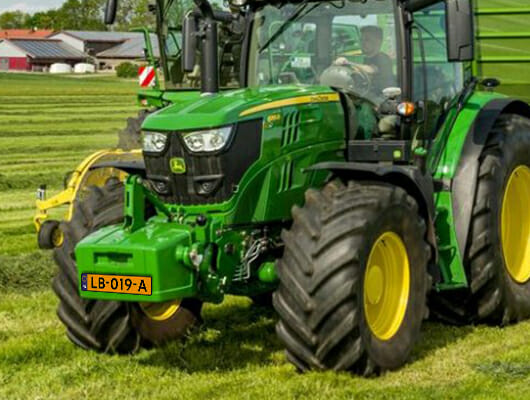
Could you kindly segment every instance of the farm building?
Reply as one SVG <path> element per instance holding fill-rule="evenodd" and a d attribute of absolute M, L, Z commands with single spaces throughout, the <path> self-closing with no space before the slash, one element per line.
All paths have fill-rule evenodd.
<path fill-rule="evenodd" d="M 100 69 L 114 68 L 121 63 L 126 61 L 131 62 L 144 58 L 144 53 L 145 43 L 143 34 L 139 34 L 136 36 L 127 40 L 120 44 L 98 53 L 96 56 Z M 159 58 L 158 40 L 155 34 L 150 34 L 154 55 Z"/>
<path fill-rule="evenodd" d="M 5 29 L 0 31 L 0 40 L 7 39 L 40 39 L 47 38 L 55 32 L 51 30 L 24 29 Z"/>
<path fill-rule="evenodd" d="M 86 61 L 89 57 L 84 53 L 58 40 L 46 39 L 5 39 L 0 42 L 0 70 L 7 71 L 47 71 L 52 64 L 57 63 L 63 63 L 73 65 L 79 62 Z"/>
<path fill-rule="evenodd" d="M 72 65 L 79 62 L 88 61 L 96 66 L 97 70 L 113 69 L 121 63 L 126 61 L 133 62 L 144 58 L 144 34 L 135 32 L 66 31 L 57 32 L 32 30 L 5 30 L 0 32 L 0 70 L 33 71 L 40 71 L 47 70 L 52 63 L 64 63 Z M 158 43 L 156 35 L 152 34 L 151 41 L 155 55 L 158 55 Z"/>
<path fill-rule="evenodd" d="M 136 32 L 112 32 L 90 31 L 76 31 L 66 30 L 51 35 L 50 38 L 61 40 L 76 49 L 94 57 L 99 70 L 112 69 L 122 62 L 127 61 L 131 62 L 144 57 L 144 34 Z M 156 35 L 151 35 L 151 40 L 156 54 L 158 50 Z"/>
<path fill-rule="evenodd" d="M 124 32 L 87 31 L 78 31 L 66 30 L 51 35 L 50 38 L 60 40 L 74 48 L 89 55 L 93 56 L 108 49 L 121 44 L 130 39 L 138 37 L 143 37 L 142 33 Z"/>

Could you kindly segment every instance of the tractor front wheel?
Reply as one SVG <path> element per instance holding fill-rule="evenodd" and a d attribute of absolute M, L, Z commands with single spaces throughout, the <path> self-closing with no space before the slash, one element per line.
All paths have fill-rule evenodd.
<path fill-rule="evenodd" d="M 201 314 L 202 302 L 195 299 L 186 299 L 182 300 L 177 300 L 160 303 L 139 303 L 134 305 L 132 309 L 132 323 L 142 338 L 149 343 L 156 345 L 161 345 L 168 342 L 185 336 L 192 327 L 199 325 L 202 321 L 200 315 Z"/>
<path fill-rule="evenodd" d="M 110 178 L 103 187 L 90 187 L 84 201 L 76 201 L 72 219 L 59 225 L 64 238 L 61 246 L 55 248 L 54 255 L 59 271 L 53 282 L 53 288 L 59 299 L 57 314 L 66 327 L 68 338 L 75 344 L 83 348 L 108 353 L 133 353 L 143 346 L 149 347 L 180 338 L 200 320 L 201 303 L 194 300 L 186 299 L 181 302 L 158 304 L 153 303 L 141 304 L 113 301 L 87 300 L 80 297 L 78 275 L 74 252 L 76 244 L 87 235 L 107 225 L 118 224 L 123 221 L 123 208 L 124 190 L 123 185 L 117 178 Z"/>
<path fill-rule="evenodd" d="M 312 189 L 306 192 L 304 208 L 293 207 L 293 226 L 281 234 L 285 244 L 284 256 L 276 263 L 280 284 L 273 298 L 273 304 L 280 317 L 277 327 L 277 334 L 286 347 L 287 358 L 300 370 L 323 369 L 348 370 L 365 375 L 398 368 L 406 362 L 419 336 L 422 320 L 427 317 L 426 298 L 430 283 L 427 266 L 431 249 L 425 239 L 425 223 L 419 215 L 416 201 L 400 188 L 381 184 L 350 183 L 346 186 L 339 181 L 332 181 L 320 191 Z"/>

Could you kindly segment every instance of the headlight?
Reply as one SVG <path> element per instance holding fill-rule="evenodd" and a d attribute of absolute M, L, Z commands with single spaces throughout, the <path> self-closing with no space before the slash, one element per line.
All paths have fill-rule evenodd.
<path fill-rule="evenodd" d="M 145 131 L 143 134 L 143 150 L 147 152 L 160 152 L 164 150 L 168 138 L 168 134 L 157 132 L 153 132 Z"/>
<path fill-rule="evenodd" d="M 183 134 L 183 140 L 188 150 L 194 153 L 207 152 L 212 152 L 217 151 L 226 146 L 230 138 L 232 130 L 232 126 L 200 131 L 188 132 Z"/>

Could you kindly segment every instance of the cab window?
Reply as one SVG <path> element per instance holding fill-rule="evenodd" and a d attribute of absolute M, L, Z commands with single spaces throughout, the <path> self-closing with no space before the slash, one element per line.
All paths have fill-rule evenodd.
<path fill-rule="evenodd" d="M 414 13 L 413 43 L 413 100 L 417 102 L 423 102 L 426 121 L 426 134 L 430 134 L 437 129 L 440 118 L 445 112 L 450 102 L 462 89 L 464 85 L 464 65 L 460 62 L 449 62 L 447 55 L 447 36 L 445 18 L 445 5 L 443 1 Z"/>

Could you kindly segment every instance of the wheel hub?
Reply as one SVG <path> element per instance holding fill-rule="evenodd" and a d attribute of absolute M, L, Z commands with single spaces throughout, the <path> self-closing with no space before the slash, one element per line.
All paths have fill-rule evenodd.
<path fill-rule="evenodd" d="M 508 272 L 515 281 L 522 284 L 530 281 L 530 209 L 529 205 L 530 195 L 530 168 L 526 166 L 522 165 L 515 168 L 508 181 L 504 195 L 502 208 L 501 221 L 501 229 L 502 245 L 505 263 Z"/>
<path fill-rule="evenodd" d="M 384 291 L 384 276 L 382 268 L 375 264 L 370 266 L 366 273 L 366 288 L 367 298 L 370 304 L 375 305 L 379 303 L 383 295 Z"/>
<path fill-rule="evenodd" d="M 370 329 L 377 338 L 384 341 L 391 339 L 398 332 L 407 311 L 410 288 L 410 270 L 407 250 L 401 238 L 393 232 L 386 232 L 377 239 L 370 252 L 365 272 L 363 293 L 365 318 Z"/>
<path fill-rule="evenodd" d="M 63 244 L 64 240 L 64 235 L 61 229 L 59 228 L 57 228 L 53 230 L 52 235 L 52 242 L 54 246 L 55 247 L 59 247 Z"/>
<path fill-rule="evenodd" d="M 177 311 L 180 307 L 181 301 L 179 300 L 170 301 L 161 303 L 139 303 L 140 307 L 145 315 L 149 318 L 156 321 L 164 321 L 172 317 Z"/>

